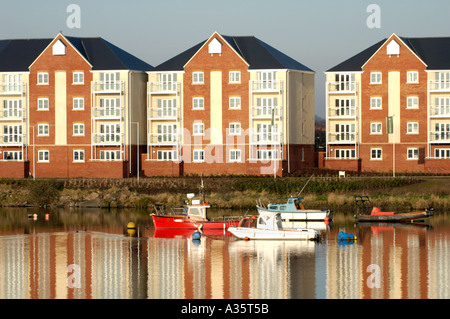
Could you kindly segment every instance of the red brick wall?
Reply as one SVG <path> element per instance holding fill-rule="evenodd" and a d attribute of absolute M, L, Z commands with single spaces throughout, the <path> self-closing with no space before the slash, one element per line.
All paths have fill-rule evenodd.
<path fill-rule="evenodd" d="M 29 176 L 29 161 L 0 161 L 0 178 L 25 178 Z"/>

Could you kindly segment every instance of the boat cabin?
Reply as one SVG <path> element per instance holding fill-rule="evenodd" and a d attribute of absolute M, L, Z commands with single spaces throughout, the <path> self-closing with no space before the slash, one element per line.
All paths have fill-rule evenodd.
<path fill-rule="evenodd" d="M 273 230 L 277 230 L 282 229 L 282 221 L 280 213 L 276 212 L 260 212 L 260 214 L 257 220 L 257 225 L 256 227 L 260 229 Z"/>
<path fill-rule="evenodd" d="M 207 209 L 211 207 L 209 204 L 201 204 L 200 201 L 193 200 L 191 205 L 186 206 L 188 207 L 187 214 L 190 219 L 197 221 L 207 221 Z"/>
<path fill-rule="evenodd" d="M 273 211 L 277 211 L 281 212 L 288 211 L 303 210 L 305 209 L 302 203 L 302 201 L 303 197 L 292 197 L 288 199 L 287 203 L 279 204 L 270 204 L 267 208 Z"/>

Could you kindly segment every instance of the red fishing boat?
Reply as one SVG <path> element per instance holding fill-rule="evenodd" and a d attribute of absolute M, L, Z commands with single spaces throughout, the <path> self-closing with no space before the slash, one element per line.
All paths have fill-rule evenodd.
<path fill-rule="evenodd" d="M 428 208 L 423 211 L 403 213 L 389 212 L 382 212 L 379 207 L 372 206 L 370 199 L 366 196 L 355 196 L 355 203 L 357 207 L 358 211 L 358 215 L 355 216 L 356 220 L 360 222 L 410 222 L 414 221 L 423 220 L 434 215 L 434 211 L 433 208 Z"/>
<path fill-rule="evenodd" d="M 155 206 L 156 213 L 151 214 L 155 229 L 191 229 L 200 231 L 207 230 L 226 230 L 231 226 L 237 226 L 241 217 L 225 216 L 211 220 L 207 216 L 207 212 L 211 207 L 210 203 L 204 200 L 203 181 L 202 179 L 200 189 L 201 199 L 193 199 L 194 195 L 193 193 L 187 194 L 188 198 L 191 202 L 190 204 L 180 207 L 172 207 L 167 208 L 163 206 Z"/>

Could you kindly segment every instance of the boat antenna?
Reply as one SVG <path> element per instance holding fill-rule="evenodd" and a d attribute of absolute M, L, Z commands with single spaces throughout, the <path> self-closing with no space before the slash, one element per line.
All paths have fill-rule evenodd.
<path fill-rule="evenodd" d="M 296 195 L 296 197 L 299 197 L 302 192 L 305 188 L 311 179 L 314 175 L 314 173 L 313 173 L 303 187 Z"/>

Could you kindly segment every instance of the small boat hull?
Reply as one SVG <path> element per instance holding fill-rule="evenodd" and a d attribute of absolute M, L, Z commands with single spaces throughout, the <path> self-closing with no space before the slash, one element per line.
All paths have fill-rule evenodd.
<path fill-rule="evenodd" d="M 295 221 L 293 220 L 302 221 L 324 221 L 328 216 L 329 218 L 330 213 L 329 211 L 319 210 L 298 210 L 294 211 L 290 211 L 282 212 L 280 214 L 283 221 Z M 269 209 L 257 206 L 257 209 L 259 213 L 263 212 L 269 212 L 274 211 Z"/>
<path fill-rule="evenodd" d="M 154 215 L 152 217 L 155 229 L 185 229 L 198 230 L 199 228 L 203 230 L 207 229 L 210 230 L 215 230 L 226 229 L 231 226 L 238 226 L 239 220 L 212 221 L 196 221 L 186 217 L 186 216 L 155 215 Z"/>
<path fill-rule="evenodd" d="M 310 229 L 283 229 L 273 230 L 253 228 L 243 227 L 231 227 L 227 230 L 238 239 L 253 240 L 317 240 L 319 236 L 318 232 L 314 230 Z"/>
<path fill-rule="evenodd" d="M 427 210 L 422 212 L 400 213 L 382 213 L 378 214 L 362 215 L 356 216 L 356 220 L 360 222 L 405 222 L 412 221 L 421 220 L 425 219 L 434 215 L 433 210 Z"/>

